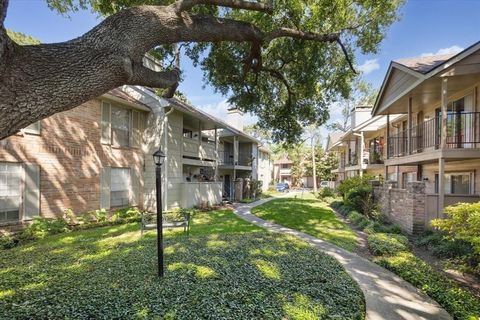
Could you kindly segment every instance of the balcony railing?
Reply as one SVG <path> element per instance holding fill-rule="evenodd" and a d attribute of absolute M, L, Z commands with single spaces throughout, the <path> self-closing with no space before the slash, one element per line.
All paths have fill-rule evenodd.
<path fill-rule="evenodd" d="M 252 166 L 253 162 L 252 154 L 248 153 L 238 153 L 238 160 L 235 164 L 234 161 L 234 156 L 233 152 L 225 151 L 227 152 L 219 152 L 219 156 L 218 161 L 219 165 L 231 165 Z"/>
<path fill-rule="evenodd" d="M 447 127 L 446 148 L 480 148 L 480 112 L 449 112 L 447 115 Z M 441 131 L 440 129 L 441 119 L 440 114 L 436 117 L 428 120 L 411 128 L 410 143 L 411 153 L 419 153 L 428 148 L 438 148 L 440 144 Z M 408 149 L 408 140 L 407 129 L 388 138 L 388 158 L 405 156 L 409 154 Z"/>

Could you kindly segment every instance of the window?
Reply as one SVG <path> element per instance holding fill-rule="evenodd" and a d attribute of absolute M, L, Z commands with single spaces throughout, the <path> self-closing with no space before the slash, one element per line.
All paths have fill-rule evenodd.
<path fill-rule="evenodd" d="M 129 205 L 131 184 L 130 168 L 112 168 L 111 171 L 110 197 L 110 203 L 111 207 L 125 207 Z"/>
<path fill-rule="evenodd" d="M 188 129 L 185 129 L 184 127 L 183 132 L 183 137 L 186 138 L 190 138 L 191 140 L 192 136 L 192 131 Z"/>
<path fill-rule="evenodd" d="M 21 188 L 21 165 L 16 163 L 0 163 L 0 222 L 11 221 L 16 221 L 20 219 Z"/>
<path fill-rule="evenodd" d="M 114 146 L 127 147 L 129 146 L 130 134 L 130 118 L 131 114 L 130 110 L 122 108 L 112 106 L 111 113 L 111 117 L 112 143 Z"/>
<path fill-rule="evenodd" d="M 461 173 L 445 173 L 445 194 L 473 194 L 472 182 L 473 180 L 473 173 L 469 172 L 465 172 Z M 439 179 L 438 174 L 435 174 L 435 192 L 438 193 L 439 189 Z"/>
<path fill-rule="evenodd" d="M 405 172 L 403 173 L 402 174 L 402 185 L 405 190 L 406 187 L 408 182 L 411 182 L 416 181 L 416 177 L 417 173 L 415 172 Z"/>
<path fill-rule="evenodd" d="M 281 168 L 284 169 L 288 169 L 290 167 L 289 164 L 281 164 Z"/>

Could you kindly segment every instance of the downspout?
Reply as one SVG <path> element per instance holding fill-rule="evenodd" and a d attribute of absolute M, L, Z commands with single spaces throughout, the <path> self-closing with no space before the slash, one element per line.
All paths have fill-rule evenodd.
<path fill-rule="evenodd" d="M 163 190 L 164 194 L 164 200 L 163 202 L 164 206 L 163 210 L 166 211 L 168 210 L 168 206 L 167 202 L 168 198 L 168 163 L 169 159 L 168 150 L 168 115 L 174 111 L 174 107 L 170 107 L 170 110 L 164 114 L 163 124 L 164 132 L 164 148 L 165 160 L 164 181 L 164 186 Z"/>

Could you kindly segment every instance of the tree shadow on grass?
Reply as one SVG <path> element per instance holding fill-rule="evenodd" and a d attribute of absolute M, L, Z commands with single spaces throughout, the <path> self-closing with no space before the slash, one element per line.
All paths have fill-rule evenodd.
<path fill-rule="evenodd" d="M 362 319 L 364 310 L 363 296 L 355 283 L 335 260 L 293 237 L 259 232 L 236 234 L 219 234 L 207 236 L 175 237 L 167 238 L 165 244 L 165 278 L 160 280 L 157 276 L 155 233 L 149 233 L 141 238 L 139 230 L 127 225 L 115 231 L 111 229 L 78 232 L 31 244 L 32 249 L 22 253 L 22 247 L 0 253 L 0 318 L 136 318 L 169 317 L 182 319 L 203 318 L 265 319 L 294 318 L 303 319 L 325 317 Z"/>

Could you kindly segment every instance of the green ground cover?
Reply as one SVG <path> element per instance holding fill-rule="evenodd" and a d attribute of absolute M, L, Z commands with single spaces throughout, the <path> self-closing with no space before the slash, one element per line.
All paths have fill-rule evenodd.
<path fill-rule="evenodd" d="M 355 250 L 357 237 L 355 233 L 348 226 L 338 219 L 332 209 L 325 203 L 316 199 L 310 192 L 305 192 L 302 199 L 301 193 L 288 197 L 275 199 L 252 209 L 253 214 L 265 220 L 307 233 L 320 239 L 328 241 L 337 245 L 347 250 L 351 251 Z"/>
<path fill-rule="evenodd" d="M 165 251 L 166 277 L 160 281 L 156 275 L 156 239 L 154 231 L 149 231 L 141 238 L 138 224 L 118 225 L 54 235 L 7 250 L 0 251 L 0 319 L 64 318 L 78 319 L 123 318 L 134 319 L 153 318 L 176 319 L 208 318 L 247 319 L 257 318 L 266 319 L 364 319 L 364 298 L 356 283 L 348 276 L 338 262 L 301 241 L 288 236 L 271 234 L 236 217 L 230 209 L 194 214 L 190 236 L 186 236 L 179 230 L 166 232 Z"/>

